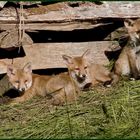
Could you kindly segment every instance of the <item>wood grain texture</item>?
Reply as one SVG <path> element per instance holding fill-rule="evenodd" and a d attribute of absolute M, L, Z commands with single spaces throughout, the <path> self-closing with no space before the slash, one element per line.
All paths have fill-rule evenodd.
<path fill-rule="evenodd" d="M 67 54 L 65 55 L 76 56 L 81 56 L 87 49 L 91 49 L 90 57 L 90 61 L 94 63 L 108 64 L 109 62 L 107 58 L 104 53 L 105 50 L 110 50 L 114 49 L 114 45 L 115 43 L 115 47 L 119 47 L 117 43 L 118 42 L 104 41 L 101 41 L 97 42 L 93 42 L 67 43 L 38 43 L 31 45 L 25 45 L 23 46 L 26 56 L 24 57 L 14 58 L 13 62 L 16 66 L 23 67 L 27 62 L 31 62 L 32 64 L 33 69 L 37 69 L 56 68 L 66 68 L 66 66 L 62 58 L 62 55 Z M 3 61 L 7 63 L 11 63 L 12 61 L 13 60 L 7 59 L 3 59 L 0 61 Z M 5 73 L 5 69 L 1 69 L 0 73 Z"/>
<path fill-rule="evenodd" d="M 30 30 L 28 31 L 37 30 L 45 30 L 60 31 L 71 31 L 77 29 L 89 29 L 99 27 L 99 26 L 113 24 L 111 23 L 104 23 L 94 24 L 90 22 L 82 21 L 84 22 L 78 22 L 74 21 L 76 22 L 69 21 L 71 22 L 57 23 L 26 23 L 24 26 L 24 28 L 26 31 Z M 13 23 L 9 24 L 11 23 L 0 23 L 0 30 L 10 30 L 18 27 L 17 26 L 17 25 Z M 23 26 L 22 27 L 23 29 Z"/>
<path fill-rule="evenodd" d="M 67 30 L 82 29 L 86 29 L 93 28 L 99 25 L 95 25 L 97 24 L 101 25 L 101 23 L 100 19 L 107 18 L 122 18 L 120 19 L 127 18 L 136 18 L 140 17 L 140 1 L 134 1 L 136 2 L 131 1 L 115 2 L 109 1 L 97 6 L 94 2 L 78 2 L 77 6 L 71 6 L 69 3 L 71 2 L 61 2 L 53 4 L 45 5 L 40 5 L 39 7 L 25 8 L 24 11 L 24 17 L 21 18 L 24 19 L 25 23 L 25 30 L 55 30 Z M 16 11 L 14 7 L 4 7 L 0 12 L 0 30 L 14 29 L 12 28 L 15 27 L 19 24 L 19 19 L 17 18 L 20 12 L 18 7 L 17 9 L 18 13 Z M 11 26 L 8 25 L 10 24 Z"/>

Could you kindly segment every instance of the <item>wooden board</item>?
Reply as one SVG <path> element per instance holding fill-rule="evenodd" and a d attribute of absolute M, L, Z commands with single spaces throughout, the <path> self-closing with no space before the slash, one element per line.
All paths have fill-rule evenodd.
<path fill-rule="evenodd" d="M 82 29 L 86 29 L 93 28 L 101 24 L 103 18 L 122 18 L 120 19 L 127 18 L 135 18 L 140 17 L 140 1 L 127 1 L 115 2 L 109 1 L 97 6 L 94 2 L 76 2 L 79 4 L 75 4 L 78 6 L 71 6 L 73 5 L 69 3 L 71 2 L 61 2 L 53 4 L 45 5 L 40 5 L 39 7 L 25 8 L 24 9 L 24 17 L 21 18 L 24 19 L 25 23 L 24 27 L 21 27 L 26 29 L 24 30 L 67 30 Z M 17 8 L 18 13 L 17 13 L 15 8 L 13 7 L 4 7 L 0 12 L 0 30 L 3 30 L 12 29 L 15 27 L 19 24 L 19 19 L 17 18 L 20 12 L 19 8 Z"/>
<path fill-rule="evenodd" d="M 76 22 L 69 21 L 71 22 L 57 23 L 27 23 L 24 25 L 24 29 L 27 31 L 30 30 L 28 31 L 37 30 L 45 30 L 60 31 L 71 31 L 77 29 L 89 29 L 94 28 L 104 25 L 114 24 L 112 23 L 104 23 L 94 24 L 91 22 L 85 22 L 87 21 L 79 22 L 74 21 Z M 13 23 L 9 24 L 11 23 L 0 23 L 0 30 L 10 30 L 18 27 L 17 26 L 17 25 Z M 23 24 L 21 27 L 23 28 Z"/>
<path fill-rule="evenodd" d="M 119 47 L 117 43 L 118 42 L 104 41 L 100 41 L 98 42 L 93 42 L 67 43 L 38 43 L 31 45 L 27 45 L 23 46 L 23 47 L 25 51 L 26 55 L 25 57 L 15 58 L 13 61 L 13 63 L 17 66 L 21 67 L 22 68 L 27 62 L 31 62 L 32 64 L 33 69 L 37 69 L 56 68 L 66 68 L 66 66 L 62 58 L 63 53 L 64 54 L 72 56 L 81 56 L 87 49 L 91 49 L 90 58 L 91 62 L 95 63 L 108 64 L 109 62 L 104 53 L 105 50 L 110 50 L 114 48 Z M 7 59 L 3 59 L 0 61 L 3 61 L 7 63 L 11 63 L 12 61 L 13 60 Z M 4 69 L 0 71 L 0 73 L 5 73 L 6 71 L 6 69 Z"/>

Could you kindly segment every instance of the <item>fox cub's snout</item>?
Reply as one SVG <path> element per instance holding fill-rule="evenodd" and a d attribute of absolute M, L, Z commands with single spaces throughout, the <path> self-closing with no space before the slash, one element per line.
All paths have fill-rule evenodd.
<path fill-rule="evenodd" d="M 78 80 L 76 81 L 82 82 L 86 80 L 87 76 L 87 66 L 83 67 L 79 67 L 81 66 L 77 67 L 79 66 L 76 67 L 74 68 L 72 72 L 71 70 L 72 77 L 74 77 Z"/>

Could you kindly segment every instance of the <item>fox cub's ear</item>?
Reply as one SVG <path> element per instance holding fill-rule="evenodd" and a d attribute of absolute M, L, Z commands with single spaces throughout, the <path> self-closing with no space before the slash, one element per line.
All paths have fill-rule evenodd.
<path fill-rule="evenodd" d="M 89 56 L 91 51 L 92 50 L 88 49 L 83 53 L 82 57 L 85 58 L 89 58 Z"/>
<path fill-rule="evenodd" d="M 66 55 L 62 55 L 63 60 L 67 63 L 65 64 L 72 64 L 73 63 L 72 60 L 73 58 L 69 56 Z"/>
<path fill-rule="evenodd" d="M 23 70 L 26 72 L 32 73 L 32 69 L 31 62 L 28 63 L 24 66 Z"/>
<path fill-rule="evenodd" d="M 12 65 L 8 65 L 7 68 L 7 74 L 10 78 L 11 75 L 15 75 L 16 71 L 16 68 Z"/>

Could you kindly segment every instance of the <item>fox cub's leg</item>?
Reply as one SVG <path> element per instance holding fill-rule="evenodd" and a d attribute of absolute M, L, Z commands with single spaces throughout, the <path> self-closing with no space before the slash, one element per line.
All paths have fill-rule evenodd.
<path fill-rule="evenodd" d="M 129 58 L 128 56 L 129 60 L 130 66 L 132 74 L 132 75 L 134 78 L 135 79 L 139 79 L 140 77 L 139 71 L 138 68 L 137 63 L 136 59 L 137 61 L 137 56 L 134 51 L 132 51 L 129 53 L 128 54 Z"/>
<path fill-rule="evenodd" d="M 28 100 L 34 96 L 34 94 L 27 92 L 25 92 L 22 96 L 14 98 L 10 101 L 11 106 L 12 105 L 21 103 Z"/>

